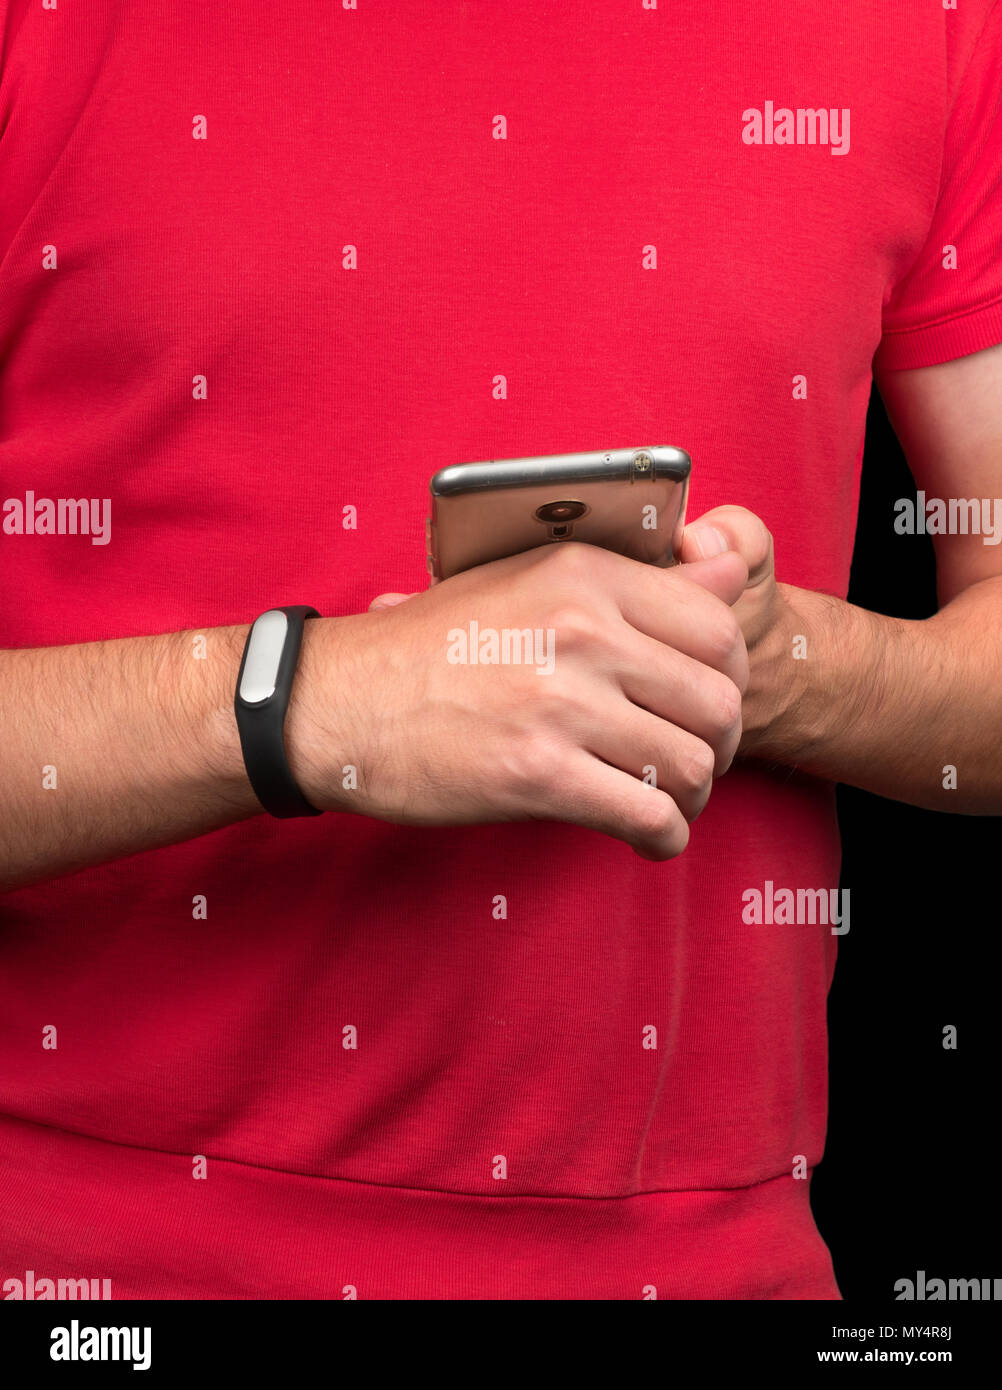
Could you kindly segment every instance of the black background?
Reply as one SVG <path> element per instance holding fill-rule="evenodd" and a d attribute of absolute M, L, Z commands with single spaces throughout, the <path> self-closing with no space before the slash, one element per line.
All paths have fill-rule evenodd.
<path fill-rule="evenodd" d="M 830 1119 L 826 1153 L 811 1183 L 815 1216 L 831 1252 L 844 1299 L 894 1299 L 893 1283 L 925 1269 L 928 1278 L 1001 1278 L 994 1169 L 998 1104 L 995 984 L 998 972 L 996 883 L 1002 839 L 1000 819 L 927 812 L 847 787 L 838 787 L 838 803 L 844 850 L 842 886 L 851 892 L 851 930 L 839 940 L 839 958 L 830 999 Z M 925 618 L 937 609 L 932 541 L 928 536 L 899 537 L 893 530 L 895 499 L 915 496 L 916 487 L 875 391 L 869 409 L 858 528 L 848 598 L 864 608 L 905 618 Z M 951 1023 L 958 1028 L 957 1051 L 943 1050 L 943 1028 Z M 1002 738 L 1002 690 L 998 734 Z"/>

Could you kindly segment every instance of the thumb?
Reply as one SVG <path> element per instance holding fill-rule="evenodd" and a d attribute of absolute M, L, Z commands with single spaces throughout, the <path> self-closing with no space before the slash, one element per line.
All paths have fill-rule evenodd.
<path fill-rule="evenodd" d="M 745 508 L 726 504 L 705 513 L 686 527 L 680 551 L 682 563 L 704 559 L 727 550 L 735 550 L 740 554 L 748 568 L 748 587 L 755 587 L 772 577 L 774 564 L 772 537 L 765 524 L 757 515 Z"/>
<path fill-rule="evenodd" d="M 729 605 L 733 605 L 741 596 L 745 589 L 748 578 L 748 567 L 741 555 L 735 549 L 730 549 L 706 559 L 695 559 L 690 562 L 683 562 L 677 568 L 683 577 L 696 583 Z"/>

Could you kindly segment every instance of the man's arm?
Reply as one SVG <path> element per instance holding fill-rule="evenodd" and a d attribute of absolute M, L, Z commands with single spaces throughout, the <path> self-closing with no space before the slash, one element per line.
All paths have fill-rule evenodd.
<path fill-rule="evenodd" d="M 308 621 L 284 730 L 290 768 L 308 800 L 321 810 L 350 811 L 402 824 L 464 824 L 548 818 L 590 827 L 623 840 L 648 859 L 669 859 L 686 848 L 688 829 L 737 749 L 747 661 L 744 640 L 731 606 L 743 591 L 748 571 L 734 551 L 683 572 L 660 569 L 570 542 L 482 566 L 425 591 L 395 610 Z M 197 836 L 261 812 L 243 766 L 232 702 L 247 627 L 208 630 L 204 660 L 193 632 L 0 653 L 0 764 L 0 891 Z M 453 648 L 475 618 L 484 631 L 538 634 L 533 661 L 465 658 Z M 651 763 L 658 769 L 657 785 L 640 778 Z"/>
<path fill-rule="evenodd" d="M 981 534 L 935 536 L 940 611 L 926 620 L 908 621 L 876 614 L 830 596 L 774 582 L 771 539 L 760 520 L 739 508 L 719 508 L 699 520 L 687 534 L 685 559 L 698 556 L 700 523 L 716 526 L 741 551 L 749 566 L 749 585 L 737 607 L 751 657 L 751 681 L 745 697 L 741 754 L 789 766 L 926 808 L 977 814 L 1002 814 L 1002 544 L 984 544 Z M 918 485 L 929 497 L 991 499 L 1002 498 L 1002 346 L 937 366 L 882 374 L 877 383 Z M 806 658 L 794 659 L 794 638 L 806 638 Z M 893 564 L 895 538 L 889 518 L 887 555 Z M 956 790 L 946 787 L 948 767 L 956 767 Z"/>
<path fill-rule="evenodd" d="M 247 626 L 64 646 L 0 652 L 0 706 L 3 728 L 3 775 L 0 779 L 0 890 L 191 838 L 261 812 L 245 773 L 232 709 L 233 693 Z M 205 658 L 196 656 L 198 637 L 204 644 Z"/>

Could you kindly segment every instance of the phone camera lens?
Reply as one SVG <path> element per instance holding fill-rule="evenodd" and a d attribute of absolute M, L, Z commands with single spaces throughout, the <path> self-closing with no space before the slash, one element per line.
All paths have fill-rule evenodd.
<path fill-rule="evenodd" d="M 536 509 L 534 515 L 541 522 L 552 525 L 558 525 L 574 521 L 585 515 L 588 509 L 584 503 L 574 500 L 561 500 L 545 504 Z"/>

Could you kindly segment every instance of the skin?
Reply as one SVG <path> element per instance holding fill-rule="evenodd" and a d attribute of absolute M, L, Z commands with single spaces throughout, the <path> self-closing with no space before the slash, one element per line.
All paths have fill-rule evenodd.
<path fill-rule="evenodd" d="M 764 522 L 748 509 L 728 505 L 711 510 L 687 525 L 681 553 L 683 563 L 714 555 L 724 546 L 739 552 L 749 571 L 746 586 L 735 607 L 749 654 L 750 680 L 743 694 L 741 755 L 806 772 L 926 808 L 972 814 L 1002 814 L 1002 755 L 997 694 L 1002 681 L 1002 545 L 985 545 L 980 535 L 934 536 L 940 610 L 929 619 L 908 621 L 874 613 L 835 597 L 777 582 L 773 540 Z M 930 497 L 992 498 L 1002 493 L 1002 345 L 939 366 L 884 374 L 876 381 L 919 488 Z M 395 606 L 411 596 L 390 593 L 374 599 L 374 607 Z M 957 767 L 957 787 L 943 788 L 945 767 Z M 807 659 L 794 659 L 794 638 L 806 638 Z"/>
<path fill-rule="evenodd" d="M 662 572 L 587 547 L 567 546 L 486 565 L 416 596 L 380 595 L 368 613 L 308 623 L 285 736 L 293 773 L 313 804 L 408 824 L 444 824 L 542 818 L 571 821 L 616 837 L 652 860 L 682 853 L 695 817 L 736 753 L 835 779 L 914 804 L 969 813 L 1002 814 L 1002 741 L 997 738 L 1002 652 L 1002 554 L 976 536 L 936 537 L 941 611 L 923 622 L 892 619 L 776 580 L 772 540 L 761 520 L 738 506 L 707 512 L 686 530 L 682 568 Z M 0 653 L 5 778 L 0 779 L 0 890 L 191 838 L 262 813 L 243 771 L 231 699 L 248 627 Z M 931 496 L 991 497 L 1002 491 L 1002 347 L 940 366 L 884 375 L 879 385 L 919 486 Z M 443 659 L 447 632 L 476 618 L 482 627 L 551 628 L 556 632 L 557 669 L 548 677 L 523 666 L 456 666 Z M 943 790 L 943 767 L 958 767 L 958 789 Z M 347 763 L 360 769 L 357 790 L 342 786 Z M 793 660 L 793 636 L 806 637 L 808 659 Z M 56 767 L 57 789 L 43 789 L 42 767 Z M 197 635 L 206 637 L 207 660 L 192 656 Z M 657 769 L 656 788 L 639 777 L 649 765 Z"/>
<path fill-rule="evenodd" d="M 748 649 L 752 674 L 743 705 L 744 732 L 740 752 L 926 808 L 973 814 L 1002 814 L 1002 758 L 998 697 L 1002 676 L 1002 545 L 985 545 L 980 535 L 934 536 L 940 611 L 925 620 L 903 620 L 872 613 L 830 596 L 776 582 L 772 538 L 759 518 L 741 508 L 723 507 L 706 514 L 686 532 L 683 559 L 701 553 L 700 532 L 708 526 L 721 531 L 749 565 L 748 587 L 736 606 Z M 1002 494 L 1002 345 L 940 366 L 884 374 L 877 383 L 917 484 L 930 498 L 994 498 Z M 793 636 L 807 636 L 807 660 L 792 660 Z M 956 789 L 943 788 L 945 767 L 957 768 Z"/>
<path fill-rule="evenodd" d="M 743 591 L 748 571 L 734 550 L 666 573 L 593 547 L 570 544 L 537 550 L 468 571 L 392 607 L 356 619 L 349 638 L 344 624 L 311 634 L 307 682 L 292 721 L 293 745 L 300 750 L 296 778 L 313 804 L 409 824 L 440 824 L 547 818 L 587 825 L 623 839 L 648 858 L 667 859 L 686 848 L 689 824 L 706 805 L 713 777 L 727 771 L 739 743 L 742 693 L 749 675 L 741 629 L 730 606 Z M 483 628 L 542 629 L 555 633 L 554 673 L 540 676 L 531 665 L 448 664 L 445 635 L 473 619 Z M 360 787 L 346 792 L 331 771 L 328 750 L 339 746 L 360 771 Z M 339 670 L 350 693 L 335 699 L 324 678 Z M 656 787 L 641 779 L 645 765 L 656 768 Z M 306 750 L 325 750 L 319 760 L 305 755 Z"/>
<path fill-rule="evenodd" d="M 308 622 L 284 734 L 294 778 L 313 805 L 408 824 L 456 824 L 532 819 L 566 820 L 616 836 L 650 859 L 667 859 L 686 848 L 689 825 L 705 804 L 713 777 L 728 768 L 740 738 L 741 694 L 749 675 L 744 639 L 732 608 L 748 578 L 744 562 L 734 550 L 666 573 L 591 547 L 573 545 L 515 556 L 458 576 L 395 610 Z M 0 699 L 7 713 L 8 775 L 0 784 L 0 887 L 10 888 L 200 834 L 261 812 L 244 770 L 231 702 L 247 627 L 210 630 L 205 661 L 194 657 L 196 633 L 2 653 Z M 540 676 L 528 665 L 452 665 L 446 659 L 448 633 L 474 619 L 483 627 L 554 630 L 557 657 L 553 674 Z M 345 790 L 343 768 L 358 768 L 358 788 Z M 56 768 L 56 790 L 43 786 L 44 767 Z M 647 766 L 657 768 L 657 787 L 640 779 Z"/>

